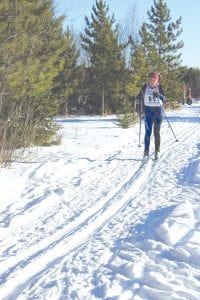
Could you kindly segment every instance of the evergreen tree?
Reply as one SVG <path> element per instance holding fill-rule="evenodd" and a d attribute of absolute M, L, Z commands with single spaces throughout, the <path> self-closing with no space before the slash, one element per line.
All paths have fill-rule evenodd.
<path fill-rule="evenodd" d="M 55 18 L 53 10 L 53 0 L 40 1 L 20 0 L 6 1 L 8 0 L 2 0 L 0 4 L 0 10 L 1 14 L 0 23 L 0 63 L 1 95 L 0 118 L 0 136 L 4 138 L 1 144 L 1 152 L 5 154 L 5 149 L 25 146 L 31 143 L 43 143 L 48 145 L 50 136 L 56 132 L 55 126 L 51 121 L 57 110 L 59 105 L 59 101 L 52 92 L 53 87 L 57 84 L 54 80 L 64 68 L 65 59 L 62 54 L 66 48 L 68 43 L 64 37 L 62 26 L 63 17 Z"/>
<path fill-rule="evenodd" d="M 146 23 L 143 23 L 140 30 L 139 31 L 139 41 L 136 42 L 132 41 L 132 45 L 131 66 L 131 80 L 132 78 L 130 85 L 131 94 L 135 95 L 141 87 L 146 82 L 148 78 L 148 74 L 155 68 L 158 57 L 156 50 L 152 42 L 152 40 L 151 36 L 146 27 Z"/>
<path fill-rule="evenodd" d="M 78 63 L 79 53 L 72 33 L 68 28 L 63 37 L 65 45 L 63 51 L 60 55 L 60 59 L 64 59 L 63 70 L 60 71 L 58 76 L 54 80 L 55 87 L 52 89 L 53 93 L 56 97 L 56 98 L 60 100 L 59 112 L 62 114 L 67 114 L 71 112 L 75 106 L 72 99 L 72 101 L 69 100 L 74 98 L 73 95 L 77 92 L 75 92 L 79 84 L 78 80 L 79 74 L 79 69 L 80 69 L 77 65 Z"/>
<path fill-rule="evenodd" d="M 181 18 L 174 22 L 171 22 L 170 10 L 168 9 L 164 0 L 154 0 L 154 6 L 152 6 L 150 11 L 146 11 L 150 22 L 145 22 L 142 26 L 139 33 L 139 41 L 135 48 L 133 48 L 132 59 L 132 67 L 133 85 L 131 86 L 133 90 L 139 88 L 146 78 L 147 82 L 149 71 L 160 71 L 162 78 L 162 83 L 164 87 L 169 101 L 179 101 L 182 97 L 182 83 L 180 79 L 178 68 L 181 62 L 180 60 L 181 54 L 177 52 L 183 47 L 183 41 L 177 42 L 177 40 L 182 31 L 181 27 Z"/>
<path fill-rule="evenodd" d="M 117 26 L 113 28 L 115 22 L 114 15 L 111 17 L 107 15 L 109 10 L 109 8 L 103 0 L 96 0 L 96 6 L 92 7 L 91 22 L 87 17 L 85 18 L 86 22 L 85 35 L 81 34 L 82 45 L 88 54 L 89 59 L 88 72 L 89 70 L 87 86 L 88 105 L 93 108 L 92 109 L 94 113 L 102 113 L 103 116 L 106 113 L 116 112 L 119 106 L 119 102 L 123 101 L 124 93 L 124 83 L 126 75 L 125 68 L 125 62 L 123 56 L 123 51 L 124 45 L 118 43 L 118 31 Z"/>
<path fill-rule="evenodd" d="M 185 68 L 185 70 L 183 70 L 182 68 L 181 73 L 184 74 L 182 77 L 185 84 L 186 88 L 191 88 L 192 92 L 192 97 L 196 98 L 200 98 L 200 69 L 198 68 Z"/>
<path fill-rule="evenodd" d="M 162 0 L 154 0 L 154 6 L 152 6 L 150 11 L 147 12 L 148 17 L 150 22 L 146 24 L 147 27 L 152 38 L 152 42 L 157 53 L 157 64 L 155 60 L 151 65 L 154 65 L 155 70 L 159 70 L 163 78 L 162 80 L 167 96 L 169 102 L 173 102 L 176 101 L 181 102 L 182 96 L 182 83 L 179 77 L 179 68 L 181 61 L 181 53 L 178 53 L 183 46 L 183 42 L 177 40 L 182 32 L 181 23 L 181 17 L 175 21 L 171 21 L 170 11 L 167 7 L 166 1 Z"/>
<path fill-rule="evenodd" d="M 178 38 L 182 32 L 181 23 L 181 17 L 175 21 L 171 23 L 170 9 L 167 8 L 167 3 L 163 0 L 154 0 L 154 6 L 152 6 L 150 11 L 146 11 L 150 22 L 146 24 L 152 39 L 153 44 L 160 58 L 160 63 L 166 65 L 170 67 L 176 67 L 180 65 L 180 60 L 181 54 L 177 52 L 183 47 L 183 42 L 181 41 L 176 42 Z M 157 66 L 160 68 L 160 65 Z"/>

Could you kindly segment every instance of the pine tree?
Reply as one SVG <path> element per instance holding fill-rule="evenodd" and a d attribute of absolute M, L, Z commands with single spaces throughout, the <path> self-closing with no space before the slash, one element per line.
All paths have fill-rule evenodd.
<path fill-rule="evenodd" d="M 153 62 L 156 69 L 159 70 L 162 75 L 162 82 L 165 88 L 167 96 L 169 102 L 181 102 L 182 94 L 182 83 L 179 77 L 179 68 L 181 61 L 181 53 L 179 53 L 180 50 L 184 45 L 182 41 L 177 41 L 179 37 L 182 32 L 181 23 L 181 17 L 175 21 L 171 21 L 170 11 L 167 7 L 166 1 L 162 0 L 154 0 L 154 6 L 152 6 L 150 11 L 147 12 L 150 22 L 146 25 L 152 37 L 152 41 L 158 56 L 157 65 L 155 61 Z"/>
<path fill-rule="evenodd" d="M 192 93 L 192 97 L 196 98 L 200 98 L 200 69 L 198 68 L 182 68 L 181 72 L 184 84 L 185 84 L 186 88 L 191 88 Z"/>
<path fill-rule="evenodd" d="M 178 68 L 181 62 L 180 59 L 181 55 L 179 51 L 183 46 L 183 41 L 177 42 L 177 40 L 182 31 L 181 27 L 181 18 L 174 22 L 171 22 L 170 10 L 168 9 L 164 0 L 154 0 L 154 6 L 151 7 L 151 10 L 147 11 L 149 22 L 143 23 L 139 33 L 139 41 L 135 48 L 133 48 L 132 59 L 132 70 L 133 82 L 132 89 L 139 89 L 139 86 L 144 83 L 145 77 L 147 82 L 149 71 L 160 71 L 162 78 L 162 83 L 165 88 L 168 100 L 171 101 L 180 100 L 182 96 L 182 83 L 179 77 L 179 70 Z"/>
<path fill-rule="evenodd" d="M 157 52 L 160 58 L 160 63 L 165 65 L 169 67 L 175 67 L 179 66 L 181 62 L 180 60 L 181 54 L 177 52 L 183 47 L 183 42 L 181 41 L 176 42 L 178 38 L 182 32 L 181 23 L 181 17 L 175 21 L 171 23 L 170 9 L 167 8 L 167 3 L 163 0 L 154 0 L 154 6 L 151 6 L 151 10 L 147 11 L 147 14 L 150 22 L 146 24 L 148 30 L 151 35 L 152 41 Z"/>
<path fill-rule="evenodd" d="M 132 41 L 132 45 L 131 66 L 131 79 L 130 88 L 134 96 L 135 95 L 136 95 L 141 87 L 146 82 L 148 78 L 148 74 L 155 68 L 156 62 L 158 60 L 158 56 L 152 42 L 151 36 L 147 30 L 146 25 L 147 24 L 143 23 L 140 30 L 139 31 L 139 41 L 136 42 Z"/>
<path fill-rule="evenodd" d="M 124 45 L 118 43 L 118 31 L 117 26 L 113 28 L 115 22 L 114 15 L 111 17 L 107 15 L 109 10 L 109 8 L 103 0 L 96 0 L 96 6 L 92 7 L 91 22 L 87 17 L 85 18 L 86 22 L 85 35 L 81 34 L 82 45 L 88 54 L 89 58 L 88 73 L 87 91 L 89 101 L 88 105 L 93 108 L 93 112 L 98 113 L 102 113 L 102 115 L 112 112 L 113 113 L 117 111 L 120 101 L 123 101 L 123 92 L 124 82 L 126 74 L 125 69 L 125 62 L 123 56 L 123 51 Z"/>
<path fill-rule="evenodd" d="M 49 143 L 51 135 L 55 133 L 56 129 L 52 119 L 57 111 L 59 105 L 59 101 L 51 91 L 57 83 L 54 80 L 64 68 L 65 59 L 62 55 L 67 46 L 67 42 L 64 37 L 62 26 L 63 17 L 55 18 L 53 7 L 53 0 L 42 1 L 16 0 L 10 1 L 2 0 L 0 4 L 1 17 L 0 22 L 0 59 L 1 93 L 0 120 L 0 136 L 4 138 L 1 144 L 1 152 L 5 154 L 5 149 L 26 146 L 32 143 Z"/>
<path fill-rule="evenodd" d="M 54 80 L 55 87 L 52 90 L 53 93 L 60 102 L 59 111 L 60 113 L 65 115 L 71 112 L 74 107 L 73 100 L 70 104 L 70 99 L 72 98 L 79 83 L 78 84 L 79 71 L 79 67 L 77 66 L 78 62 L 79 55 L 79 51 L 77 48 L 74 37 L 71 31 L 68 28 L 63 37 L 65 46 L 62 53 L 60 55 L 60 59 L 64 59 L 63 70 L 60 71 L 58 76 Z"/>

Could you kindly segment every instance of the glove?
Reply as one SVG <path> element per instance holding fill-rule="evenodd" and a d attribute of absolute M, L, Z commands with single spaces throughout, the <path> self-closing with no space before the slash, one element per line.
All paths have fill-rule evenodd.
<path fill-rule="evenodd" d="M 141 113 L 141 119 L 144 120 L 145 118 L 145 114 L 143 113 Z"/>
<path fill-rule="evenodd" d="M 153 97 L 158 98 L 160 94 L 159 93 L 155 91 L 154 93 L 153 91 Z"/>

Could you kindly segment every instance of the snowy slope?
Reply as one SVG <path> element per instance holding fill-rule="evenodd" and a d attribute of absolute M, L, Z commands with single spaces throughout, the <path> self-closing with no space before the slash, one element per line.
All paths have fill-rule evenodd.
<path fill-rule="evenodd" d="M 47 148 L 29 149 L 28 155 L 24 160 L 13 162 L 10 168 L 0 170 L 0 299 L 26 300 L 53 299 L 76 299 L 85 300 L 102 299 L 139 300 L 143 299 L 154 300 L 200 300 L 200 102 L 190 106 L 185 106 L 180 110 L 167 112 L 168 119 L 178 139 L 177 143 L 165 118 L 162 127 L 161 158 L 156 162 L 150 158 L 145 164 L 141 159 L 143 148 L 138 147 L 138 124 L 131 128 L 125 130 L 117 127 L 115 118 L 87 117 L 68 119 L 56 119 L 61 126 L 63 141 L 61 145 Z M 153 158 L 153 137 L 150 151 Z"/>

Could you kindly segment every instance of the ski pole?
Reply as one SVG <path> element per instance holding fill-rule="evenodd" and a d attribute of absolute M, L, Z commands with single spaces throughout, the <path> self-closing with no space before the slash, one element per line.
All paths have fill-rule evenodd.
<path fill-rule="evenodd" d="M 141 147 L 140 141 L 141 135 L 141 122 L 142 124 L 141 119 L 141 112 L 140 114 L 140 120 L 139 133 L 139 143 L 138 147 Z"/>
<path fill-rule="evenodd" d="M 141 140 L 141 132 L 142 118 L 141 113 L 142 115 L 142 101 L 140 98 L 140 119 L 139 132 L 139 143 L 138 147 L 141 147 L 140 138 Z"/>
<path fill-rule="evenodd" d="M 165 117 L 172 132 L 175 138 L 176 142 L 178 142 L 178 140 L 176 136 L 170 123 L 165 112 L 164 108 L 163 107 L 163 112 Z"/>
<path fill-rule="evenodd" d="M 175 138 L 176 142 L 178 142 L 178 140 L 176 136 L 170 123 L 164 109 L 160 102 L 159 103 L 165 117 L 172 132 Z"/>

